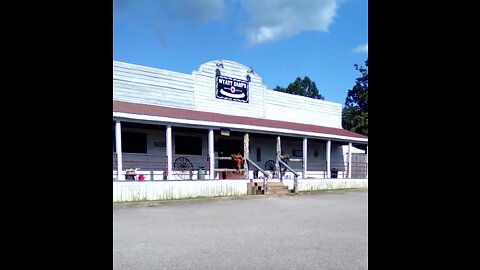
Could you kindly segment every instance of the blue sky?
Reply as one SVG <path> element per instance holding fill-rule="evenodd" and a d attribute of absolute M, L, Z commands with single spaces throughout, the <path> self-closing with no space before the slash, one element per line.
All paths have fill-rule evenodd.
<path fill-rule="evenodd" d="M 253 68 L 270 90 L 277 85 L 286 87 L 297 78 L 307 76 L 316 83 L 320 93 L 329 101 L 344 104 L 348 90 L 352 87 L 360 73 L 354 69 L 354 64 L 363 65 L 368 56 L 368 0 L 114 0 L 114 34 L 113 38 L 114 60 L 190 74 L 205 62 L 219 59 L 235 61 Z"/>

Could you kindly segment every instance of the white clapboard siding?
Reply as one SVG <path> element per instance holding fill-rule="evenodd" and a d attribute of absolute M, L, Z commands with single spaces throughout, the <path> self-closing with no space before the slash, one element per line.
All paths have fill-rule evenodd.
<path fill-rule="evenodd" d="M 247 184 L 249 180 L 217 180 L 213 181 L 158 181 L 136 182 L 113 182 L 113 202 L 122 202 L 160 200 L 183 199 L 201 197 L 235 196 L 240 196 L 247 195 Z"/>
<path fill-rule="evenodd" d="M 171 88 L 162 88 L 123 82 L 114 81 L 114 100 L 137 103 L 167 106 L 175 107 L 179 108 L 192 109 L 193 105 L 193 93 Z M 176 96 L 172 95 L 172 91 Z"/>
<path fill-rule="evenodd" d="M 248 73 L 250 68 L 234 61 L 222 60 L 223 68 L 219 67 L 222 76 L 245 80 L 248 74 L 251 78 L 249 85 L 249 103 L 244 103 L 215 98 L 215 71 L 219 60 L 214 60 L 200 65 L 199 69 L 190 74 L 186 74 L 115 61 L 113 67 L 113 94 L 114 100 L 137 103 L 157 105 L 234 115 L 317 125 L 330 127 L 341 128 L 342 114 L 342 108 L 341 104 L 288 94 L 267 89 L 259 75 L 255 73 Z"/>
<path fill-rule="evenodd" d="M 235 196 L 240 196 L 247 195 L 247 184 L 250 180 L 216 180 L 212 181 L 157 181 L 135 182 L 113 182 L 113 202 L 151 201 L 161 200 L 182 199 L 202 197 Z M 347 189 L 353 188 L 362 189 L 368 188 L 368 179 L 317 179 L 313 180 L 309 179 L 298 179 L 298 191 L 305 191 Z M 283 183 L 289 187 L 289 189 L 293 189 L 294 180 L 284 179 Z"/>
<path fill-rule="evenodd" d="M 314 99 L 290 94 L 271 90 L 266 90 L 266 118 L 269 119 L 301 123 L 318 125 L 330 127 L 341 128 L 342 112 L 341 104 Z"/>
<path fill-rule="evenodd" d="M 179 73 L 165 70 L 151 68 L 114 61 L 113 78 L 113 92 L 114 100 L 138 103 L 166 106 L 189 109 L 193 109 L 193 97 L 194 83 L 192 75 Z"/>
<path fill-rule="evenodd" d="M 298 179 L 298 191 L 312 191 L 325 190 L 348 189 L 368 189 L 368 179 L 313 179 L 315 180 L 309 179 Z M 284 179 L 283 184 L 288 186 L 289 189 L 293 189 L 294 180 Z"/>
<path fill-rule="evenodd" d="M 261 82 L 261 78 L 255 74 L 248 74 L 251 76 L 251 80 L 249 84 L 249 103 L 245 103 L 219 99 L 215 98 L 215 73 L 217 60 L 208 62 L 200 66 L 199 70 L 194 72 L 195 84 L 195 92 L 194 101 L 196 110 L 220 113 L 225 114 L 234 114 L 239 116 L 263 118 L 264 116 L 264 92 L 266 88 Z M 220 67 L 221 75 L 242 80 L 246 80 L 247 72 L 249 68 L 233 61 L 223 60 L 223 68 Z"/>

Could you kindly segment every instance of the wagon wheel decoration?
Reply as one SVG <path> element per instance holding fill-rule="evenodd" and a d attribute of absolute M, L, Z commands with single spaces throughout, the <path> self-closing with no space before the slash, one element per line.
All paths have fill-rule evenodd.
<path fill-rule="evenodd" d="M 270 172 L 270 176 L 274 178 L 276 178 L 276 174 L 275 165 L 276 164 L 274 160 L 268 160 L 265 164 L 265 170 L 268 172 Z"/>
<path fill-rule="evenodd" d="M 272 177 L 274 178 L 278 177 L 276 172 L 275 167 L 276 162 L 273 160 L 268 160 L 265 164 L 265 170 L 270 172 Z M 282 176 L 284 175 L 287 169 L 287 168 L 280 163 L 279 163 L 281 174 L 282 172 Z"/>
<path fill-rule="evenodd" d="M 192 179 L 193 173 L 193 165 L 188 158 L 182 157 L 178 157 L 180 158 L 175 159 L 174 164 L 175 172 L 174 174 L 176 179 L 181 180 L 183 180 Z"/>

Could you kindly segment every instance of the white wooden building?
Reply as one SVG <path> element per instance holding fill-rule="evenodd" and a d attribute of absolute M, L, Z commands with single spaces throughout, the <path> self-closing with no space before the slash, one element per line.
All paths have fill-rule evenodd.
<path fill-rule="evenodd" d="M 114 186 L 121 187 L 124 193 L 129 182 L 133 182 L 130 187 L 144 184 L 143 189 L 149 183 L 162 183 L 170 190 L 183 186 L 205 185 L 221 185 L 235 181 L 234 186 L 264 176 L 256 168 L 255 164 L 269 174 L 271 182 L 278 180 L 288 182 L 294 178 L 294 172 L 287 170 L 277 161 L 281 155 L 287 154 L 290 158 L 288 165 L 299 174 L 299 182 L 320 179 L 351 179 L 352 174 L 361 179 L 368 179 L 368 163 L 351 162 L 351 150 L 345 157 L 342 147 L 367 146 L 368 137 L 342 129 L 342 108 L 341 104 L 278 92 L 268 89 L 262 82 L 262 78 L 247 66 L 229 60 L 214 60 L 203 64 L 191 74 L 187 74 L 114 61 L 113 66 L 113 172 Z M 230 156 L 238 152 L 249 160 L 242 165 L 241 171 L 233 168 Z M 126 175 L 128 168 L 137 168 L 135 175 Z M 178 195 L 182 197 L 206 196 L 201 192 L 196 195 Z M 163 192 L 155 198 L 169 198 Z M 233 193 L 243 193 L 243 187 Z M 145 194 L 141 199 L 152 199 Z M 209 196 L 217 196 L 210 190 Z M 123 198 L 118 200 L 136 200 Z"/>

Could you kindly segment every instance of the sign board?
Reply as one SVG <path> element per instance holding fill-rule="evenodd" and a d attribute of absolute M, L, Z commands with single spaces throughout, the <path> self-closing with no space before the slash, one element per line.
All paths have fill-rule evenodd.
<path fill-rule="evenodd" d="M 230 129 L 226 128 L 221 128 L 220 131 L 222 136 L 230 136 Z"/>
<path fill-rule="evenodd" d="M 166 142 L 154 141 L 154 147 L 166 147 Z"/>
<path fill-rule="evenodd" d="M 216 98 L 239 102 L 248 103 L 249 101 L 249 86 L 248 81 L 219 75 L 216 75 Z"/>

